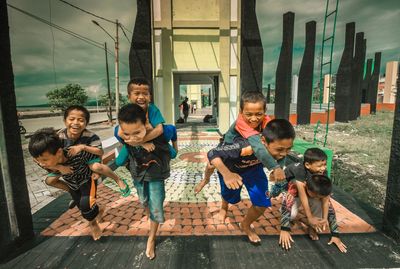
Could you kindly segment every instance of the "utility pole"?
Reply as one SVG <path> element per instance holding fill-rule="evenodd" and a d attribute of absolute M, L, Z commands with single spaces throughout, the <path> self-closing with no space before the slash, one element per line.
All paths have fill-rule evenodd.
<path fill-rule="evenodd" d="M 107 82 L 108 100 L 108 106 L 109 112 L 108 114 L 110 125 L 113 126 L 112 109 L 112 101 L 110 87 L 109 74 L 108 63 L 107 48 L 107 44 L 105 41 L 104 46 L 105 51 L 106 65 L 106 72 Z"/>
<path fill-rule="evenodd" d="M 115 23 L 116 25 L 116 34 L 115 38 L 104 29 L 97 21 L 93 20 L 92 19 L 92 23 L 99 27 L 114 41 L 115 47 L 115 96 L 116 94 L 115 99 L 116 112 L 118 113 L 119 109 L 119 40 L 118 29 L 120 25 L 117 19 Z"/>
<path fill-rule="evenodd" d="M 119 37 L 118 33 L 119 29 L 119 23 L 117 18 L 116 23 L 116 28 L 115 47 L 115 92 L 116 96 L 115 100 L 116 104 L 116 113 L 118 113 L 120 107 L 119 102 Z"/>

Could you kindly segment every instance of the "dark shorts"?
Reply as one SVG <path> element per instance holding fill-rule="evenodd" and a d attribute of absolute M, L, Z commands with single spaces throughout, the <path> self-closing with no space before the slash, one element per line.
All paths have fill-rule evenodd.
<path fill-rule="evenodd" d="M 266 175 L 263 170 L 263 166 L 260 164 L 243 172 L 238 174 L 242 177 L 243 183 L 245 185 L 250 197 L 251 202 L 254 206 L 265 207 L 270 207 L 271 205 L 268 190 L 268 180 Z M 241 199 L 240 195 L 242 187 L 236 190 L 230 189 L 224 183 L 222 175 L 219 172 L 218 175 L 221 186 L 221 194 L 224 200 L 231 204 L 237 204 Z"/>

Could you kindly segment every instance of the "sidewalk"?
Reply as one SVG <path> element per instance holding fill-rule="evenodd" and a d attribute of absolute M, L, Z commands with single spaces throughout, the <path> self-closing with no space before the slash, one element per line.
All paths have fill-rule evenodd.
<path fill-rule="evenodd" d="M 194 185 L 202 178 L 206 152 L 218 143 L 219 135 L 215 130 L 215 126 L 203 124 L 199 120 L 191 125 L 180 125 L 178 130 L 179 146 L 179 156 L 171 162 L 171 176 L 166 182 L 165 223 L 160 226 L 155 261 L 150 261 L 145 257 L 144 252 L 149 224 L 135 192 L 129 198 L 122 198 L 116 191 L 116 185 L 107 179 L 98 189 L 98 204 L 108 207 L 102 225 L 104 236 L 98 241 L 94 242 L 89 235 L 88 225 L 83 220 L 76 209 L 66 210 L 69 197 L 64 194 L 34 214 L 35 229 L 38 235 L 28 248 L 23 249 L 3 268 L 35 268 L 39 267 L 60 268 L 189 268 L 261 268 L 277 266 L 279 268 L 312 268 L 339 267 L 343 268 L 366 267 L 400 267 L 400 247 L 383 235 L 373 227 L 375 219 L 369 217 L 370 213 L 359 206 L 353 198 L 339 190 L 335 189 L 333 197 L 342 239 L 349 249 L 348 254 L 342 254 L 333 246 L 328 246 L 329 235 L 322 235 L 320 241 L 316 242 L 309 240 L 301 226 L 294 228 L 294 248 L 288 252 L 281 250 L 278 245 L 279 219 L 279 200 L 273 198 L 273 205 L 254 225 L 255 230 L 261 235 L 262 243 L 258 246 L 251 245 L 238 226 L 250 204 L 246 192 L 243 190 L 243 201 L 236 205 L 230 207 L 226 223 L 220 223 L 216 216 L 220 203 L 219 187 L 215 173 L 209 183 L 198 196 L 193 193 Z M 129 179 L 129 174 L 125 168 L 118 168 L 117 173 Z"/>

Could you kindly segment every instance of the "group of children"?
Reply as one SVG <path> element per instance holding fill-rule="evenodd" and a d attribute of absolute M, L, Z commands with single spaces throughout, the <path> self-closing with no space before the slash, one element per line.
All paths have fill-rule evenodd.
<path fill-rule="evenodd" d="M 342 252 L 346 252 L 346 247 L 340 240 L 334 211 L 329 199 L 333 184 L 326 175 L 326 154 L 317 148 L 306 150 L 303 164 L 291 164 L 284 169 L 286 157 L 293 145 L 295 130 L 288 120 L 280 119 L 271 120 L 266 114 L 266 100 L 260 92 L 244 92 L 241 97 L 239 114 L 219 145 L 208 152 L 208 161 L 205 171 L 204 179 L 195 187 L 195 193 L 199 193 L 208 183 L 213 172 L 217 168 L 221 191 L 222 201 L 219 216 L 221 222 L 225 222 L 229 204 L 239 203 L 242 185 L 246 186 L 252 205 L 239 226 L 253 244 L 261 241 L 251 226 L 271 205 L 270 196 L 279 196 L 282 191 L 281 228 L 279 243 L 284 249 L 290 249 L 293 240 L 290 234 L 290 225 L 302 205 L 308 221 L 310 238 L 314 240 L 318 239 L 318 232 L 323 231 L 329 226 L 332 236 L 329 244 L 334 243 Z M 115 161 L 117 166 L 125 165 L 130 172 L 141 203 L 145 208 L 150 220 L 150 229 L 145 254 L 150 259 L 154 259 L 156 235 L 160 223 L 164 222 L 165 181 L 170 175 L 170 160 L 176 157 L 178 151 L 176 130 L 173 125 L 167 125 L 160 111 L 151 101 L 151 87 L 147 79 L 135 78 L 128 83 L 128 97 L 131 103 L 121 108 L 118 114 L 118 124 L 114 134 L 121 143 L 122 148 Z M 96 205 L 96 180 L 100 175 L 112 178 L 119 186 L 121 195 L 126 198 L 131 192 L 126 180 L 120 178 L 107 166 L 101 163 L 100 157 L 103 153 L 99 137 L 86 129 L 90 116 L 89 112 L 82 106 L 71 106 L 64 113 L 65 128 L 57 132 L 51 128 L 46 128 L 36 131 L 29 142 L 29 150 L 33 158 L 40 166 L 48 171 L 46 184 L 69 192 L 73 199 L 69 207 L 77 206 L 83 216 L 88 222 L 94 240 L 100 239 L 102 231 L 99 225 L 105 209 Z M 269 180 L 276 182 L 270 193 L 268 189 L 268 179 L 263 167 L 270 171 Z"/>

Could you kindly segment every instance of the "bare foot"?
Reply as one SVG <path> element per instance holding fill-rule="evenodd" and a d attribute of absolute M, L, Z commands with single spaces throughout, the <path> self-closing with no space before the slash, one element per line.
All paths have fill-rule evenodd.
<path fill-rule="evenodd" d="M 204 179 L 202 180 L 196 185 L 194 190 L 195 194 L 198 194 L 204 187 L 208 182 Z"/>
<path fill-rule="evenodd" d="M 155 258 L 155 239 L 150 239 L 150 236 L 147 241 L 146 252 L 146 256 L 151 260 Z"/>
<path fill-rule="evenodd" d="M 91 231 L 92 236 L 95 241 L 101 238 L 102 232 L 102 231 L 98 224 L 97 219 L 95 219 L 89 222 L 89 226 Z"/>
<path fill-rule="evenodd" d="M 261 241 L 260 237 L 256 234 L 250 226 L 243 224 L 243 222 L 241 222 L 239 226 L 242 231 L 247 235 L 250 241 L 250 242 L 255 243 L 260 243 Z"/>
<path fill-rule="evenodd" d="M 309 238 L 310 236 L 311 240 L 315 241 L 320 239 L 319 238 L 318 234 L 315 229 L 314 229 L 311 227 L 307 228 L 309 229 Z"/>

